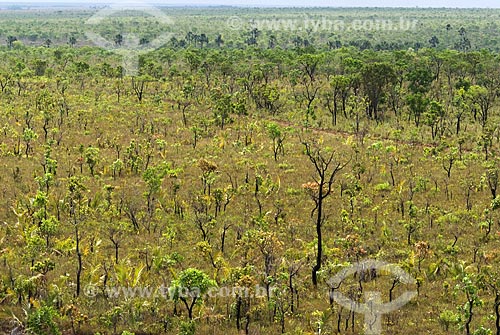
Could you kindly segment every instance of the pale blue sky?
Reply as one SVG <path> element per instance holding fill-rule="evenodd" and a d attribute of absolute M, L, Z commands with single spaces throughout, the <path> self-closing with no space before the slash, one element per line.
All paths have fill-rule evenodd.
<path fill-rule="evenodd" d="M 500 8 L 500 0 L 439 0 L 315 0 L 277 0 L 271 1 L 267 0 L 150 0 L 142 2 L 151 3 L 160 3 L 180 5 L 198 4 L 199 5 L 229 5 L 264 6 L 305 6 L 309 7 L 320 6 L 343 7 L 449 7 L 454 8 L 458 7 L 463 8 L 471 7 L 476 8 Z M 73 0 L 26 0 L 16 1 L 0 0 L 0 3 L 37 3 L 46 2 L 71 3 L 84 3 L 88 4 L 93 3 L 111 3 L 116 2 L 111 0 L 95 0 L 91 1 Z"/>

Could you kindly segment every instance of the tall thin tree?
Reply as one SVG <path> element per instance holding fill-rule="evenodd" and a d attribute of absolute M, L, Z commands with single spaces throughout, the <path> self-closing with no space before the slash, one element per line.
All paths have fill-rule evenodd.
<path fill-rule="evenodd" d="M 317 286 L 317 272 L 321 269 L 323 249 L 322 246 L 322 226 L 326 220 L 326 216 L 324 212 L 324 201 L 331 193 L 335 177 L 348 163 L 341 163 L 336 160 L 334 152 L 328 153 L 323 149 L 308 142 L 302 142 L 305 148 L 305 153 L 314 167 L 316 174 L 313 178 L 313 182 L 302 185 L 309 193 L 315 204 L 315 206 L 311 213 L 311 217 L 315 219 L 317 238 L 317 245 L 316 262 L 312 269 L 312 282 L 315 287 Z"/>

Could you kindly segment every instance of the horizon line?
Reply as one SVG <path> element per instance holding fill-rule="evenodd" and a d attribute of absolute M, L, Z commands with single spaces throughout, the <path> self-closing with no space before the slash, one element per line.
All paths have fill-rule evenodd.
<path fill-rule="evenodd" d="M 497 7 L 468 7 L 460 6 L 456 7 L 438 6 L 434 7 L 430 6 L 368 6 L 364 5 L 356 6 L 313 5 L 304 5 L 294 4 L 286 5 L 282 4 L 278 5 L 254 4 L 231 4 L 215 3 L 211 4 L 203 3 L 190 3 L 186 4 L 178 3 L 169 3 L 166 1 L 139 1 L 153 5 L 184 8 L 194 7 L 203 8 L 217 7 L 240 8 L 253 8 L 257 9 L 262 8 L 291 8 L 313 8 L 336 9 L 500 9 L 500 5 Z M 20 7 L 25 6 L 48 7 L 54 6 L 75 7 L 107 6 L 116 3 L 112 1 L 107 2 L 63 1 L 65 0 L 42 1 L 35 1 L 23 0 L 14 2 L 10 1 L 4 1 L 0 0 L 0 6 L 9 6 Z"/>

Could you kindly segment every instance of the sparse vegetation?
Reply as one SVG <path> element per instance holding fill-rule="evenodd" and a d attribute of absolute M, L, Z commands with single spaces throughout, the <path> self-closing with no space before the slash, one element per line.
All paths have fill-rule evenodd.
<path fill-rule="evenodd" d="M 401 309 L 383 317 L 382 327 L 389 334 L 500 334 L 500 214 L 499 210 L 500 114 L 500 62 L 496 10 L 350 9 L 301 9 L 177 8 L 165 10 L 177 23 L 174 35 L 164 47 L 140 56 L 137 76 L 127 75 L 120 56 L 91 45 L 81 27 L 96 9 L 34 10 L 8 10 L 0 12 L 1 34 L 5 43 L 0 49 L 0 329 L 39 334 L 361 334 L 364 318 L 335 304 L 331 294 L 338 290 L 361 304 L 367 291 L 380 291 L 385 302 L 410 289 L 419 291 L 417 297 Z M 264 31 L 248 23 L 250 18 L 297 17 L 306 10 L 312 18 L 362 19 L 377 16 L 418 19 L 416 31 Z M 147 45 L 161 31 L 147 18 L 124 15 L 122 27 L 111 19 L 94 28 L 117 47 L 127 44 L 126 28 L 139 25 L 138 40 Z M 383 271 L 363 270 L 334 287 L 328 279 L 354 263 L 370 258 L 397 264 L 417 280 L 409 285 Z M 233 31 L 225 24 L 231 16 L 240 16 L 245 24 Z M 232 288 L 237 290 L 218 296 L 209 293 Z"/>

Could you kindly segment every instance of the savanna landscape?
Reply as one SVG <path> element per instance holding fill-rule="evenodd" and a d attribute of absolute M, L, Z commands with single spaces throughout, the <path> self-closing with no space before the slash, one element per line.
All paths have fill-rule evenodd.
<path fill-rule="evenodd" d="M 7 334 L 366 334 L 364 315 L 336 302 L 335 291 L 349 297 L 355 306 L 367 304 L 367 292 L 380 292 L 381 301 L 390 303 L 409 290 L 416 295 L 403 306 L 380 316 L 383 334 L 500 334 L 500 50 L 499 9 L 476 9 L 157 7 L 171 24 L 160 24 L 156 18 L 131 10 L 110 15 L 91 28 L 85 23 L 104 6 L 0 6 L 0 268 L 0 332 Z M 168 32 L 166 43 L 138 56 L 136 72 L 128 71 L 118 50 L 127 49 L 130 31 L 144 47 Z M 395 265 L 415 280 L 407 282 L 387 269 L 355 268 L 367 258 Z M 113 47 L 96 46 L 88 37 L 89 28 L 110 42 Z M 353 266 L 356 271 L 336 282 L 330 279 Z M 289 29 L 267 29 L 283 19 Z M 394 22 L 393 29 L 378 25 L 382 20 Z"/>

